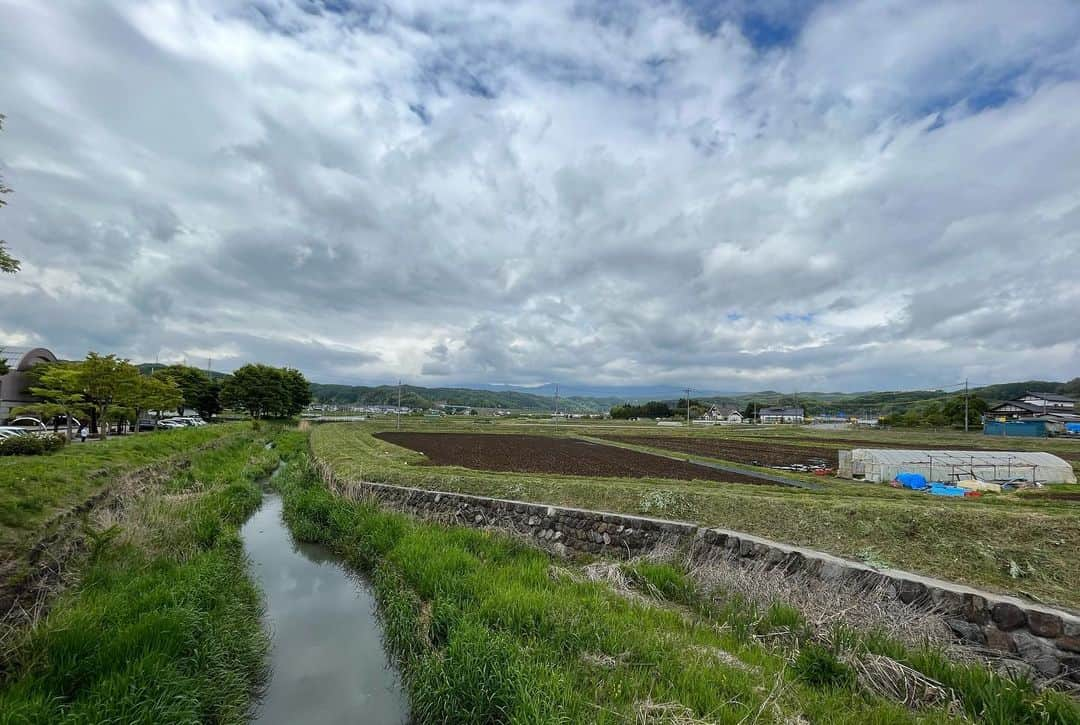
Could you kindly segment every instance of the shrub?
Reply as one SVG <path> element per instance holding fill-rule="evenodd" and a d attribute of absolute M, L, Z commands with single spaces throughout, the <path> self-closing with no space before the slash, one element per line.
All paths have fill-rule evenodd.
<path fill-rule="evenodd" d="M 64 446 L 67 441 L 65 436 L 57 434 L 49 434 L 45 435 L 22 435 L 9 438 L 0 441 L 0 456 L 13 455 L 38 455 L 53 452 Z"/>
<path fill-rule="evenodd" d="M 793 666 L 796 675 L 805 682 L 816 687 L 835 688 L 850 686 L 854 681 L 854 674 L 850 668 L 838 659 L 830 649 L 818 644 L 810 644 L 800 649 Z"/>

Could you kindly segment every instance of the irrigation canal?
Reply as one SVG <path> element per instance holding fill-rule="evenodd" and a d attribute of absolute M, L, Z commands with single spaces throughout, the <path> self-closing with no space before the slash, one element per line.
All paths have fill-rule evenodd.
<path fill-rule="evenodd" d="M 267 688 L 254 721 L 260 723 L 317 723 L 362 722 L 377 725 L 409 722 L 408 702 L 397 673 L 387 659 L 381 640 L 381 624 L 376 615 L 376 602 L 366 582 L 346 570 L 331 551 L 322 546 L 294 541 L 283 520 L 281 497 L 275 493 L 265 492 L 262 506 L 242 527 L 241 535 L 254 572 L 265 595 L 267 623 L 272 633 L 271 670 Z"/>

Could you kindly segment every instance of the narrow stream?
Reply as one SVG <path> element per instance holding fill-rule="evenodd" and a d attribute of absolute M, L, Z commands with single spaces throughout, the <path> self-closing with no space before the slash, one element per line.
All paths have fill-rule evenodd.
<path fill-rule="evenodd" d="M 334 554 L 322 546 L 294 541 L 282 518 L 282 500 L 278 494 L 266 491 L 261 508 L 243 526 L 241 534 L 255 574 L 266 596 L 267 620 L 273 636 L 271 660 L 272 670 L 266 692 L 254 721 L 260 723 L 326 723 L 361 722 L 375 725 L 407 723 L 409 719 L 408 703 L 396 670 L 389 664 L 381 640 L 381 626 L 376 614 L 376 602 L 366 582 L 345 570 Z"/>

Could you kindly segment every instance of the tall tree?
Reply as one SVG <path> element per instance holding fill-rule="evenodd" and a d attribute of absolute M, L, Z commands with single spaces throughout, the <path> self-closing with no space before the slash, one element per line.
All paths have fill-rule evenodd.
<path fill-rule="evenodd" d="M 8 273 L 14 273 L 20 270 L 20 262 L 16 259 L 5 249 L 6 243 L 0 239 L 0 271 Z M 3 196 L 12 192 L 12 189 L 5 185 L 1 176 L 0 179 L 0 207 L 5 206 L 6 202 Z M 0 131 L 3 127 L 4 115 L 0 113 Z"/>
<path fill-rule="evenodd" d="M 281 369 L 259 364 L 248 364 L 239 368 L 230 376 L 225 379 L 221 389 L 221 401 L 226 406 L 243 410 L 256 419 L 267 416 L 280 417 L 290 417 L 298 414 L 312 401 L 309 383 L 299 371 L 291 369 Z"/>
<path fill-rule="evenodd" d="M 160 412 L 174 409 L 181 404 L 183 395 L 179 387 L 172 380 L 161 377 L 140 375 L 136 377 L 127 379 L 119 397 L 121 403 L 133 412 L 134 424 L 134 429 L 137 433 L 139 429 L 139 422 L 141 415 L 151 410 Z"/>
<path fill-rule="evenodd" d="M 63 415 L 65 419 L 67 438 L 72 436 L 72 419 L 75 414 L 83 416 L 90 407 L 83 394 L 79 372 L 80 362 L 56 362 L 34 366 L 30 374 L 32 383 L 29 389 L 34 396 L 41 398 L 43 402 L 17 408 L 16 413 L 37 414 L 46 419 L 53 419 Z"/>
<path fill-rule="evenodd" d="M 256 419 L 275 414 L 281 407 L 281 401 L 285 398 L 286 393 L 280 371 L 270 366 L 259 364 L 247 364 L 237 369 L 231 376 L 227 377 L 222 385 L 222 403 L 229 407 L 243 410 Z"/>
<path fill-rule="evenodd" d="M 132 379 L 139 376 L 138 369 L 127 360 L 118 358 L 115 354 L 103 356 L 91 351 L 85 360 L 78 364 L 76 377 L 79 385 L 79 391 L 90 406 L 91 420 L 91 432 L 102 438 L 106 437 L 105 426 L 98 434 L 96 430 L 98 421 L 106 420 L 111 406 L 117 403 L 121 395 L 132 383 Z"/>
<path fill-rule="evenodd" d="M 283 411 L 283 417 L 292 417 L 300 414 L 312 401 L 312 395 L 309 383 L 300 371 L 292 368 L 286 368 L 281 371 L 283 383 L 287 396 L 287 403 Z"/>
<path fill-rule="evenodd" d="M 220 412 L 220 384 L 213 380 L 202 370 L 184 365 L 172 365 L 154 372 L 154 377 L 173 381 L 182 392 L 182 400 L 177 403 L 177 412 L 182 415 L 187 408 L 198 411 L 201 416 L 208 418 Z"/>

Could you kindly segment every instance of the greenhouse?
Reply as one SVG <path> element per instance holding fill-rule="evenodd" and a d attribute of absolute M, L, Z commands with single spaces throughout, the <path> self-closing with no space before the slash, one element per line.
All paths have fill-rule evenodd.
<path fill-rule="evenodd" d="M 848 451 L 840 451 L 838 475 L 845 478 L 878 482 L 892 481 L 901 473 L 917 473 L 932 481 L 952 482 L 970 479 L 1000 482 L 1022 480 L 1046 484 L 1076 483 L 1077 479 L 1070 463 L 1057 456 L 1044 452 L 1000 451 L 913 450 L 893 449 L 856 449 Z"/>

